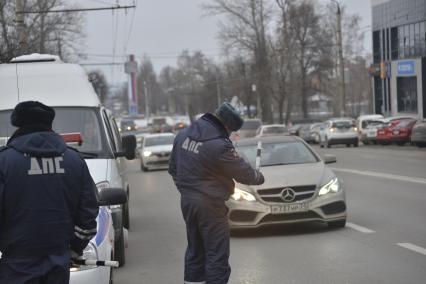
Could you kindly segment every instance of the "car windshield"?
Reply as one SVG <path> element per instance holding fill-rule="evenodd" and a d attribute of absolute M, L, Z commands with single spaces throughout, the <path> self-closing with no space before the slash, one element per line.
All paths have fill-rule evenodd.
<path fill-rule="evenodd" d="M 166 136 L 162 136 L 146 137 L 145 140 L 145 146 L 155 146 L 168 145 L 172 145 L 174 141 L 174 136 L 172 135 L 168 135 Z"/>
<path fill-rule="evenodd" d="M 401 128 L 405 128 L 407 127 L 415 121 L 413 120 L 402 120 L 397 124 L 396 128 L 400 129 Z"/>
<path fill-rule="evenodd" d="M 261 160 L 261 166 L 287 165 L 290 164 L 298 164 L 315 163 L 319 161 L 313 153 L 304 143 L 297 141 L 290 142 L 265 143 L 262 145 Z M 255 165 L 255 162 L 257 150 L 257 145 L 251 145 L 249 146 L 237 146 L 237 151 L 241 157 L 253 166 Z"/>
<path fill-rule="evenodd" d="M 339 129 L 346 128 L 350 128 L 355 126 L 353 122 L 351 121 L 335 121 L 332 123 L 332 127 L 335 128 L 341 128 Z"/>
<path fill-rule="evenodd" d="M 106 143 L 100 127 L 98 118 L 94 109 L 88 108 L 55 108 L 55 118 L 53 124 L 53 130 L 59 134 L 74 133 L 81 133 L 83 142 L 81 146 L 73 145 L 71 146 L 82 152 L 96 154 L 93 157 L 109 155 L 108 147 L 105 147 Z M 10 125 L 10 119 L 11 111 L 0 111 L 0 144 L 5 144 L 7 140 L 14 132 L 16 128 Z"/>
<path fill-rule="evenodd" d="M 263 134 L 285 134 L 287 132 L 287 128 L 283 126 L 275 126 L 271 127 L 267 127 L 263 130 Z"/>
<path fill-rule="evenodd" d="M 241 130 L 254 130 L 258 129 L 259 126 L 261 126 L 261 122 L 258 120 L 245 120 L 241 128 Z"/>

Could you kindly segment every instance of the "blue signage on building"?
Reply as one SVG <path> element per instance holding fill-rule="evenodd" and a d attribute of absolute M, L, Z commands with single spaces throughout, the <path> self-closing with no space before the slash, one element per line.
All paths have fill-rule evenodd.
<path fill-rule="evenodd" d="M 398 75 L 414 75 L 415 73 L 415 61 L 413 60 L 406 60 L 398 62 L 397 71 L 398 69 Z"/>

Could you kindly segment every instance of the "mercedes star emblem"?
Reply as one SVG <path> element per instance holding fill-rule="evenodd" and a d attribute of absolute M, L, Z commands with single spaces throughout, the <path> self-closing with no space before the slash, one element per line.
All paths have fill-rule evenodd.
<path fill-rule="evenodd" d="M 290 188 L 286 188 L 284 189 L 283 189 L 282 193 L 281 193 L 283 201 L 286 202 L 291 202 L 295 200 L 296 195 L 294 190 Z"/>

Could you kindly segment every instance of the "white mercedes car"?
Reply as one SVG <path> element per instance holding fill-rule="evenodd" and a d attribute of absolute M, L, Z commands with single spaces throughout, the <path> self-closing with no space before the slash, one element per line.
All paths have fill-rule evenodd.
<path fill-rule="evenodd" d="M 314 221 L 321 221 L 327 223 L 329 227 L 337 228 L 345 226 L 347 215 L 345 193 L 342 183 L 336 176 L 325 164 L 336 162 L 336 157 L 327 155 L 323 161 L 309 145 L 300 138 L 293 136 L 281 136 L 242 140 L 236 142 L 235 147 L 240 156 L 254 166 L 258 141 L 262 141 L 261 164 L 261 171 L 265 178 L 265 183 L 258 186 L 250 186 L 237 183 L 234 193 L 227 202 L 229 209 L 229 223 L 231 229 L 252 228 L 268 225 Z"/>
<path fill-rule="evenodd" d="M 175 136 L 173 133 L 160 133 L 158 134 L 151 134 L 144 136 L 141 147 L 139 150 L 139 155 L 141 158 L 141 171 L 147 171 L 151 169 L 167 169 L 171 152 L 173 147 L 173 144 Z"/>

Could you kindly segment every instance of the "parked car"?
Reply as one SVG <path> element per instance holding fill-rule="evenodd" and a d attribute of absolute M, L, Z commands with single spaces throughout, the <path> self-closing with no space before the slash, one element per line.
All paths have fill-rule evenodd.
<path fill-rule="evenodd" d="M 305 124 L 301 126 L 299 130 L 299 134 L 298 136 L 302 138 L 305 142 L 310 143 L 316 142 L 315 141 L 315 139 L 312 135 L 311 137 L 311 132 L 310 132 L 312 124 Z"/>
<path fill-rule="evenodd" d="M 115 119 L 110 111 L 102 106 L 88 79 L 85 71 L 80 65 L 64 63 L 56 56 L 46 56 L 39 60 L 31 56 L 22 58 L 17 58 L 12 64 L 0 64 L 0 91 L 2 99 L 0 106 L 0 137 L 9 137 L 16 130 L 10 126 L 10 115 L 18 100 L 18 88 L 20 101 L 31 100 L 39 101 L 54 108 L 56 113 L 53 125 L 53 130 L 60 134 L 79 133 L 82 138 L 82 144 L 75 146 L 80 152 L 87 164 L 90 172 L 99 192 L 107 188 L 119 188 L 129 196 L 130 187 L 127 180 L 125 159 L 132 160 L 135 156 L 136 139 L 132 134 L 121 137 Z M 125 248 L 127 244 L 127 230 L 129 226 L 129 211 L 128 202 L 123 205 L 110 206 L 114 229 L 114 257 L 121 265 L 125 265 Z M 111 272 L 102 268 L 96 268 L 82 273 L 93 273 L 94 278 L 109 279 L 109 275 L 99 276 L 99 274 Z"/>
<path fill-rule="evenodd" d="M 271 124 L 267 125 L 264 125 L 260 126 L 256 132 L 256 137 L 274 136 L 281 135 L 288 135 L 290 134 L 288 129 L 285 125 L 281 124 Z"/>
<path fill-rule="evenodd" d="M 231 229 L 255 228 L 267 225 L 274 225 L 314 221 L 321 221 L 326 223 L 331 227 L 345 227 L 347 215 L 346 207 L 345 192 L 342 184 L 333 172 L 324 164 L 336 162 L 336 158 L 328 155 L 323 161 L 319 156 L 310 146 L 299 137 L 291 136 L 281 136 L 279 137 L 266 137 L 241 140 L 235 143 L 236 149 L 241 157 L 254 166 L 256 157 L 258 140 L 262 142 L 261 170 L 265 178 L 265 184 L 258 186 L 249 186 L 237 183 L 233 194 L 227 202 L 229 210 L 229 223 Z"/>
<path fill-rule="evenodd" d="M 401 120 L 395 127 L 392 132 L 391 142 L 395 142 L 397 145 L 402 146 L 411 141 L 412 130 L 415 124 L 416 124 L 416 120 L 412 120 L 406 119 L 405 120 Z"/>
<path fill-rule="evenodd" d="M 364 132 L 361 136 L 362 142 L 367 145 L 370 144 L 377 144 L 377 130 L 382 127 L 386 123 L 384 119 L 380 119 L 376 120 L 370 120 L 366 121 L 366 124 Z"/>
<path fill-rule="evenodd" d="M 391 143 L 392 141 L 393 131 L 396 126 L 402 121 L 404 120 L 408 120 L 410 121 L 414 119 L 411 117 L 391 117 L 384 120 L 383 119 L 383 124 L 379 127 L 377 129 L 376 142 L 382 145 L 387 145 Z"/>
<path fill-rule="evenodd" d="M 369 144 L 370 143 L 370 139 L 369 138 L 373 137 L 373 128 L 369 129 L 368 130 L 368 125 L 373 124 L 384 118 L 383 115 L 377 114 L 373 115 L 362 115 L 358 117 L 356 121 L 356 125 L 358 129 L 359 136 L 359 140 L 365 144 Z M 375 138 L 375 134 L 374 132 L 374 136 Z"/>
<path fill-rule="evenodd" d="M 326 146 L 329 148 L 333 145 L 344 144 L 348 147 L 352 145 L 357 148 L 359 144 L 358 134 L 358 130 L 354 120 L 349 118 L 335 118 L 325 122 L 320 132 L 320 146 L 322 147 Z"/>
<path fill-rule="evenodd" d="M 312 124 L 309 131 L 309 135 L 311 138 L 311 142 L 314 143 L 318 144 L 320 141 L 321 129 L 325 127 L 324 123 L 316 123 Z"/>
<path fill-rule="evenodd" d="M 256 134 L 257 129 L 262 125 L 262 123 L 260 119 L 245 119 L 243 124 L 240 130 L 239 129 L 236 133 L 240 139 L 243 138 L 247 138 L 254 137 Z"/>
<path fill-rule="evenodd" d="M 142 142 L 142 147 L 140 148 L 141 166 L 141 171 L 147 171 L 151 169 L 167 169 L 171 153 L 173 146 L 174 139 L 175 137 L 173 133 L 163 133 L 159 134 L 150 134 L 145 136 Z"/>
<path fill-rule="evenodd" d="M 426 147 L 426 119 L 422 120 L 418 120 L 412 130 L 411 138 L 411 142 L 415 144 L 418 147 Z"/>

